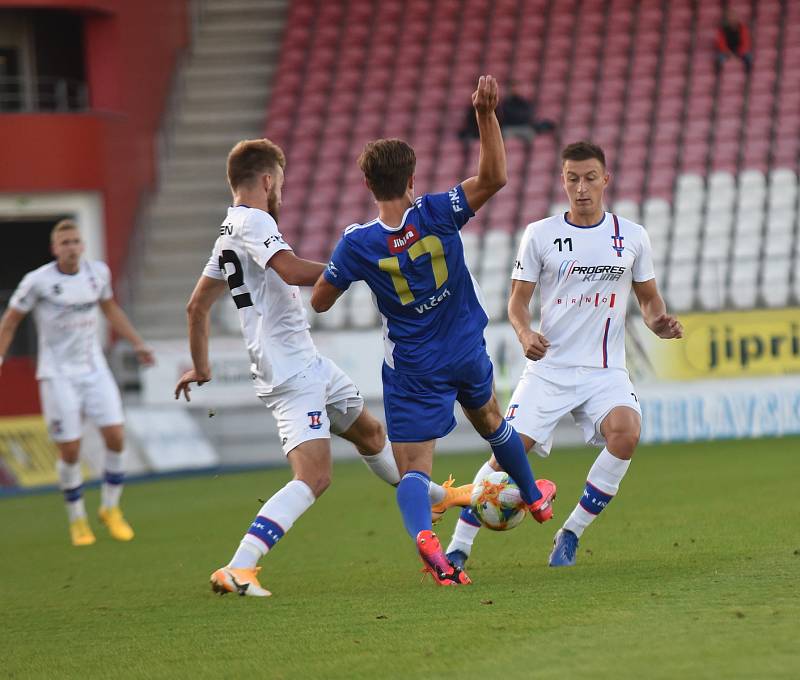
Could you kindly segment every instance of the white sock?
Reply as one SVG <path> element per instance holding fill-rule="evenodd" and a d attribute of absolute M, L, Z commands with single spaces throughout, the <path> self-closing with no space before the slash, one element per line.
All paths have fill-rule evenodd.
<path fill-rule="evenodd" d="M 481 526 L 476 526 L 460 518 L 458 519 L 451 541 L 446 551 L 448 553 L 458 550 L 469 556 L 475 538 Z M 472 484 L 479 484 L 491 474 L 495 471 L 487 461 L 479 470 L 475 476 Z"/>
<path fill-rule="evenodd" d="M 393 486 L 399 484 L 401 478 L 391 446 L 391 442 L 387 439 L 384 447 L 378 454 L 368 455 L 359 452 L 361 458 L 374 474 L 388 483 Z M 431 482 L 429 488 L 429 497 L 431 504 L 437 504 L 444 500 L 446 493 L 445 488 L 435 482 Z"/>
<path fill-rule="evenodd" d="M 440 503 L 445 499 L 446 495 L 446 489 L 441 485 L 435 482 L 430 481 L 429 486 L 429 498 L 431 505 L 434 505 Z"/>
<path fill-rule="evenodd" d="M 303 513 L 311 507 L 315 500 L 312 490 L 304 481 L 292 480 L 276 493 L 264 504 L 242 540 L 229 565 L 234 568 L 254 568 L 260 558 L 270 550 L 283 536 Z"/>
<path fill-rule="evenodd" d="M 110 450 L 106 450 L 104 466 L 104 481 L 101 487 L 101 507 L 106 508 L 118 507 L 123 488 L 124 472 L 125 468 L 124 455 L 124 450 L 120 452 Z"/>
<path fill-rule="evenodd" d="M 59 486 L 64 495 L 65 503 L 69 521 L 72 522 L 80 518 L 85 518 L 86 514 L 82 492 L 82 473 L 80 467 L 80 462 L 71 463 L 67 463 L 59 459 L 57 462 L 57 469 L 59 480 Z"/>
<path fill-rule="evenodd" d="M 391 442 L 387 439 L 384 447 L 378 454 L 370 455 L 360 454 L 362 459 L 372 472 L 392 486 L 396 486 L 399 482 L 401 478 L 391 446 Z"/>
<path fill-rule="evenodd" d="M 592 523 L 597 516 L 615 496 L 619 488 L 619 484 L 629 468 L 631 460 L 621 460 L 604 448 L 598 456 L 590 470 L 587 479 L 587 483 L 582 498 L 564 524 L 563 528 L 572 532 L 580 537 L 587 526 Z"/>

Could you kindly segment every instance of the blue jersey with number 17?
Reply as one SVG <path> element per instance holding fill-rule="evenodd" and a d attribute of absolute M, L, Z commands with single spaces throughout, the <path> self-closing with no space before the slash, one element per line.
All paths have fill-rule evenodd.
<path fill-rule="evenodd" d="M 423 195 L 405 212 L 400 226 L 392 229 L 377 219 L 365 224 L 354 224 L 346 229 L 324 274 L 326 281 L 345 291 L 353 281 L 364 280 L 373 292 L 383 321 L 386 364 L 403 373 L 420 375 L 430 373 L 474 352 L 483 343 L 483 332 L 488 320 L 479 298 L 478 288 L 466 265 L 459 231 L 473 214 L 467 203 L 462 187 L 458 185 L 449 192 Z"/>

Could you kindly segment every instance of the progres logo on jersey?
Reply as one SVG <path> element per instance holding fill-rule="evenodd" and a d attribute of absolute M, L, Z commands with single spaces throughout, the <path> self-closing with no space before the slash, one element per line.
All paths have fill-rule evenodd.
<path fill-rule="evenodd" d="M 616 281 L 620 279 L 625 272 L 626 268 L 622 266 L 599 265 L 587 266 L 580 266 L 579 260 L 564 260 L 560 265 L 557 278 L 558 282 L 571 275 L 583 276 L 583 282 L 608 281 Z"/>

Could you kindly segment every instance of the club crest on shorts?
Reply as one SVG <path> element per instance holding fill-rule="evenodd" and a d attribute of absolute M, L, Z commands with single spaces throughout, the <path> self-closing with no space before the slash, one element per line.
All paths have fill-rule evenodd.
<path fill-rule="evenodd" d="M 309 428 L 315 430 L 320 429 L 322 425 L 321 422 L 321 411 L 313 411 L 307 413 L 309 420 Z"/>
<path fill-rule="evenodd" d="M 516 411 L 520 404 L 511 404 L 508 408 L 505 418 L 508 421 L 513 420 L 516 415 Z"/>

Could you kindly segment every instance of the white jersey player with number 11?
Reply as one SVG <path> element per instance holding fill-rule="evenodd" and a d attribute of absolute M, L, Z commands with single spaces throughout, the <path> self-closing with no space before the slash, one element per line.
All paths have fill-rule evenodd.
<path fill-rule="evenodd" d="M 644 227 L 603 210 L 603 194 L 609 180 L 602 148 L 584 141 L 568 145 L 562 152 L 562 181 L 571 206 L 568 212 L 527 225 L 512 273 L 512 290 L 508 306 L 509 317 L 528 361 L 510 402 L 506 417 L 519 432 L 528 451 L 534 449 L 540 456 L 549 456 L 556 424 L 569 412 L 583 431 L 586 443 L 604 447 L 589 472 L 585 489 L 576 507 L 556 535 L 549 566 L 570 566 L 575 563 L 578 540 L 584 530 L 615 496 L 639 440 L 641 408 L 625 364 L 625 318 L 630 291 L 635 292 L 646 326 L 660 338 L 682 338 L 680 322 L 668 313 L 655 281 L 650 242 Z M 447 553 L 451 561 L 466 562 L 479 524 L 468 508 L 461 515 Z M 537 284 L 541 293 L 541 331 L 531 329 L 530 301 Z M 475 484 L 499 468 L 493 457 L 477 473 Z"/>

